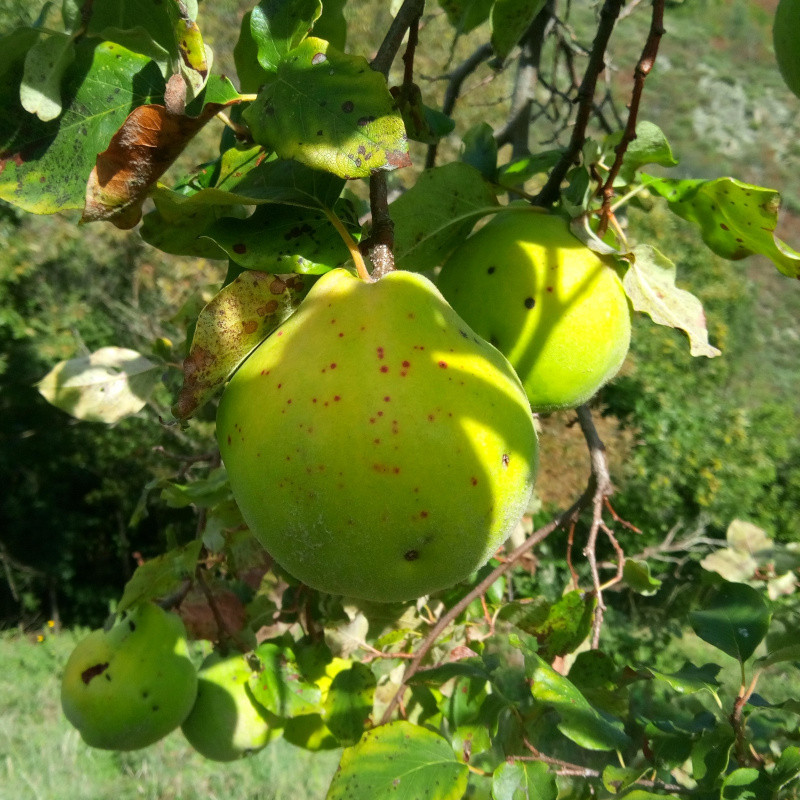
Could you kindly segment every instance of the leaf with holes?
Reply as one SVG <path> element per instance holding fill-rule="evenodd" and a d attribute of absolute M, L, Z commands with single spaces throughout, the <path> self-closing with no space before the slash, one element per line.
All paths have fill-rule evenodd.
<path fill-rule="evenodd" d="M 767 633 L 771 617 L 771 612 L 761 593 L 746 584 L 726 583 L 704 604 L 702 609 L 690 612 L 689 620 L 696 634 L 705 641 L 743 663 L 750 658 Z"/>
<path fill-rule="evenodd" d="M 398 798 L 413 798 L 417 800 L 460 800 L 467 788 L 469 768 L 457 760 L 448 741 L 438 734 L 406 721 L 397 721 L 368 731 L 355 746 L 344 751 L 339 767 L 331 783 L 326 800 L 392 800 Z"/>
<path fill-rule="evenodd" d="M 772 260 L 778 270 L 789 277 L 800 278 L 800 254 L 791 248 L 775 236 L 781 199 L 777 191 L 748 184 L 729 177 L 712 180 L 669 180 L 642 175 L 647 186 L 667 199 L 670 209 L 680 217 L 694 223 L 700 228 L 702 239 L 711 250 L 726 259 L 738 260 L 753 254 L 763 255 Z"/>
<path fill-rule="evenodd" d="M 372 70 L 365 59 L 340 53 L 323 40 L 310 37 L 281 58 L 275 74 L 269 76 L 257 99 L 243 114 L 255 141 L 275 151 L 281 158 L 293 158 L 313 168 L 326 171 L 344 178 L 368 177 L 375 170 L 391 170 L 410 165 L 405 130 L 382 75 Z"/>
<path fill-rule="evenodd" d="M 635 309 L 649 315 L 655 323 L 683 330 L 689 338 L 691 356 L 714 357 L 720 355 L 720 351 L 709 344 L 705 313 L 699 300 L 692 294 L 675 286 L 676 267 L 668 258 L 650 245 L 640 245 L 634 248 L 632 261 L 623 278 L 624 288 Z"/>
<path fill-rule="evenodd" d="M 60 362 L 37 384 L 38 391 L 53 405 L 78 419 L 112 424 L 143 409 L 160 378 L 161 367 L 133 350 L 115 347 L 104 347 L 89 355 Z"/>
<path fill-rule="evenodd" d="M 240 275 L 217 294 L 200 313 L 189 353 L 183 364 L 184 382 L 172 411 L 177 418 L 187 419 L 221 387 L 229 375 L 259 343 L 293 312 L 310 287 L 310 281 L 294 276 L 285 281 L 269 273 L 249 271 Z"/>

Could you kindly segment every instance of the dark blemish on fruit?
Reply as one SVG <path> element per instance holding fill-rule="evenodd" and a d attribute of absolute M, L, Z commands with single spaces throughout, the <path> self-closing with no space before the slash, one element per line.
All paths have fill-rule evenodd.
<path fill-rule="evenodd" d="M 335 395 L 334 397 L 334 401 L 336 402 L 340 401 L 341 397 L 339 395 Z"/>
<path fill-rule="evenodd" d="M 88 685 L 93 678 L 103 673 L 109 666 L 109 662 L 98 664 L 84 670 L 81 674 L 81 678 L 84 684 Z"/>
<path fill-rule="evenodd" d="M 339 332 L 338 335 L 339 338 L 343 338 L 345 334 L 343 333 L 345 332 Z"/>
<path fill-rule="evenodd" d="M 282 383 L 280 383 L 276 385 L 278 389 L 282 388 Z"/>
<path fill-rule="evenodd" d="M 369 419 L 370 424 L 375 424 L 376 420 L 374 417 Z"/>
<path fill-rule="evenodd" d="M 287 405 L 291 404 L 292 403 L 292 399 L 288 399 L 287 401 Z"/>
<path fill-rule="evenodd" d="M 471 479 L 471 484 L 472 486 L 476 486 L 478 484 L 478 480 L 477 478 L 473 476 Z"/>
<path fill-rule="evenodd" d="M 346 100 L 341 106 L 342 111 L 345 113 L 351 113 L 354 109 L 354 104 L 351 100 Z"/>
<path fill-rule="evenodd" d="M 153 705 L 152 707 L 152 711 L 154 712 L 158 712 L 160 708 L 158 705 Z"/>
<path fill-rule="evenodd" d="M 386 402 L 390 402 L 391 399 L 390 396 L 384 396 L 383 401 Z"/>
<path fill-rule="evenodd" d="M 380 346 L 376 348 L 376 351 L 378 359 L 382 360 L 384 357 L 384 348 Z"/>
<path fill-rule="evenodd" d="M 439 360 L 441 361 L 438 362 L 438 366 L 443 369 L 446 369 L 448 366 L 447 362 Z"/>
<path fill-rule="evenodd" d="M 420 518 L 424 519 L 428 517 L 429 513 L 429 512 L 424 510 L 420 512 Z"/>
<path fill-rule="evenodd" d="M 312 403 L 317 403 L 317 398 L 315 397 L 313 398 L 312 399 Z"/>
<path fill-rule="evenodd" d="M 469 339 L 469 335 L 465 331 L 461 330 L 459 330 L 460 335 L 464 338 L 467 339 Z"/>
<path fill-rule="evenodd" d="M 510 460 L 509 454 L 504 453 L 502 457 L 502 463 L 504 467 L 508 467 Z"/>
<path fill-rule="evenodd" d="M 373 441 L 374 444 L 380 444 L 381 441 L 380 438 L 375 438 Z"/>
<path fill-rule="evenodd" d="M 388 373 L 389 369 L 389 367 L 385 365 L 384 365 L 380 367 L 379 371 L 382 373 Z"/>
<path fill-rule="evenodd" d="M 548 292 L 552 293 L 554 291 L 554 287 L 550 286 L 548 286 L 547 289 Z"/>
<path fill-rule="evenodd" d="M 428 421 L 432 422 L 435 420 L 435 416 L 433 414 L 429 414 L 427 417 Z"/>
<path fill-rule="evenodd" d="M 242 254 L 247 252 L 247 246 L 243 243 L 237 243 L 232 246 L 233 251 L 238 254 Z"/>
<path fill-rule="evenodd" d="M 134 622 L 131 619 L 128 623 L 128 625 L 130 629 L 131 632 L 134 632 L 136 630 L 136 626 Z"/>
<path fill-rule="evenodd" d="M 723 223 L 720 223 L 720 228 L 726 231 L 730 230 L 729 229 L 729 227 Z"/>
<path fill-rule="evenodd" d="M 410 366 L 410 362 L 406 360 L 402 362 L 402 366 L 404 369 L 408 369 Z"/>
<path fill-rule="evenodd" d="M 327 57 L 324 53 L 318 52 L 313 55 L 311 61 L 312 65 L 317 65 L 323 63 L 327 61 Z"/>
<path fill-rule="evenodd" d="M 535 300 L 534 298 L 529 296 L 524 300 L 524 304 L 527 309 L 533 309 L 535 305 Z"/>
<path fill-rule="evenodd" d="M 392 470 L 394 474 L 399 474 L 400 472 L 400 468 L 396 466 Z"/>
<path fill-rule="evenodd" d="M 336 363 L 331 363 L 329 366 L 331 370 L 336 369 L 337 365 Z"/>
<path fill-rule="evenodd" d="M 408 551 L 404 554 L 405 560 L 410 561 L 416 561 L 419 557 L 419 551 L 412 549 Z"/>
<path fill-rule="evenodd" d="M 496 270 L 496 267 L 494 266 L 490 266 L 487 270 L 487 274 L 491 275 L 492 273 L 493 275 Z"/>
<path fill-rule="evenodd" d="M 146 700 L 149 696 L 149 692 L 145 690 L 145 691 L 142 692 L 142 698 Z"/>
<path fill-rule="evenodd" d="M 228 435 L 227 438 L 227 444 L 230 446 L 232 444 L 232 440 L 230 435 Z"/>
<path fill-rule="evenodd" d="M 384 412 L 382 411 L 378 411 L 377 414 L 377 416 L 382 417 L 384 414 Z M 388 398 L 383 398 L 386 400 L 388 400 Z"/>

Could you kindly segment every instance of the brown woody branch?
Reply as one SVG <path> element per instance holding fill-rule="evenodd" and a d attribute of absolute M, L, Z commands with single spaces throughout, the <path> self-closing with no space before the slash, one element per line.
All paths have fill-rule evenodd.
<path fill-rule="evenodd" d="M 578 91 L 578 110 L 575 123 L 569 143 L 561 158 L 551 172 L 545 185 L 536 197 L 535 204 L 541 206 L 551 206 L 558 199 L 561 185 L 568 171 L 578 158 L 586 138 L 586 130 L 594 108 L 594 98 L 598 77 L 605 67 L 605 53 L 622 5 L 622 0 L 606 0 L 600 14 L 600 22 L 581 85 Z"/>
<path fill-rule="evenodd" d="M 630 143 L 636 139 L 636 129 L 638 113 L 646 79 L 654 66 L 661 38 L 664 33 L 664 14 L 665 0 L 653 0 L 651 23 L 646 42 L 634 72 L 634 82 L 627 121 L 621 140 L 615 149 L 615 159 L 601 190 L 602 200 L 598 235 L 602 236 L 607 229 L 611 213 L 611 201 L 614 195 L 613 184 L 621 169 L 624 157 Z"/>

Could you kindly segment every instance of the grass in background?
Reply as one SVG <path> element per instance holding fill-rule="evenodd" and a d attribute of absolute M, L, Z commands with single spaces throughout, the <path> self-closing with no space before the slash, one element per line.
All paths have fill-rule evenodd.
<path fill-rule="evenodd" d="M 278 740 L 254 757 L 226 765 L 207 761 L 192 750 L 178 730 L 148 749 L 123 753 L 88 748 L 60 712 L 59 683 L 64 664 L 76 642 L 86 632 L 68 632 L 45 635 L 41 643 L 34 638 L 0 633 L 0 796 L 17 800 L 230 800 L 285 800 L 314 800 L 323 798 L 339 758 L 338 751 L 310 753 Z"/>

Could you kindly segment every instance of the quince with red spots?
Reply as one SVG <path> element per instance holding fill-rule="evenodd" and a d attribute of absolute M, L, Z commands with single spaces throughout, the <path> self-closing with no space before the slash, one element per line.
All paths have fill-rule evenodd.
<path fill-rule="evenodd" d="M 318 280 L 295 314 L 260 345 L 234 375 L 223 393 L 217 416 L 217 436 L 233 492 L 248 525 L 280 565 L 301 582 L 324 592 L 378 601 L 401 601 L 425 595 L 458 583 L 484 564 L 512 532 L 527 507 L 534 483 L 537 441 L 530 407 L 521 384 L 504 356 L 482 339 L 450 307 L 432 283 L 421 275 L 398 270 L 370 282 L 337 268 Z"/>

